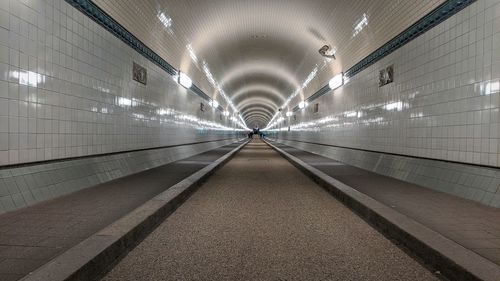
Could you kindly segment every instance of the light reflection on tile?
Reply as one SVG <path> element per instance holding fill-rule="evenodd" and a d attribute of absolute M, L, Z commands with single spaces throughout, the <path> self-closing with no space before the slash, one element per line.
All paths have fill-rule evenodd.
<path fill-rule="evenodd" d="M 2 135 L 0 146 L 0 165 L 22 163 L 171 145 L 226 138 L 234 135 L 234 121 L 228 116 L 210 107 L 196 95 L 181 87 L 168 75 L 100 26 L 63 1 L 47 1 L 43 0 L 25 1 L 10 0 L 9 13 L 10 29 L 0 28 L 0 53 L 0 115 Z M 134 61 L 148 69 L 148 82 L 146 86 L 132 80 L 132 65 Z M 199 110 L 201 101 L 208 106 L 204 112 Z M 173 24 L 165 13 L 164 24 Z"/>
<path fill-rule="evenodd" d="M 500 29 L 491 29 L 500 19 L 500 15 L 492 12 L 500 7 L 500 1 L 478 1 L 352 78 L 342 87 L 314 101 L 319 103 L 319 112 L 314 114 L 311 105 L 287 118 L 283 112 L 283 120 L 272 128 L 284 138 L 385 152 L 493 166 L 499 167 L 500 161 L 499 131 L 500 127 L 499 111 L 500 79 L 500 61 L 491 54 L 500 54 Z M 393 63 L 395 72 L 394 83 L 378 87 L 378 71 Z"/>

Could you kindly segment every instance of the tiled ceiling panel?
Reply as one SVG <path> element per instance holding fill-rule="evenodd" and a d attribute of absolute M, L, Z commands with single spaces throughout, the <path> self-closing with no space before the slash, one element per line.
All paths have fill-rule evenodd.
<path fill-rule="evenodd" d="M 441 4 L 443 0 L 416 1 L 412 0 L 337 0 L 141 0 L 93 0 L 96 4 L 176 68 L 188 74 L 199 87 L 226 106 L 213 83 L 220 86 L 231 99 L 246 120 L 249 126 L 258 125 L 263 127 L 294 91 L 306 98 L 325 85 L 332 76 L 346 70 Z M 336 49 L 336 60 L 328 61 L 318 54 L 318 49 L 327 43 Z M 290 109 L 297 104 L 289 104 Z"/>

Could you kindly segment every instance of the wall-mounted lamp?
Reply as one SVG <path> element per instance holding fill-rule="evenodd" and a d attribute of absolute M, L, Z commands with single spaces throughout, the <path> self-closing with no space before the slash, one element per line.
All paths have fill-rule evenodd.
<path fill-rule="evenodd" d="M 228 116 L 230 115 L 229 110 L 228 112 L 227 110 L 223 112 L 223 115 L 227 117 Z"/>
<path fill-rule="evenodd" d="M 301 101 L 298 106 L 299 106 L 300 109 L 306 108 L 305 107 L 309 104 L 305 101 Z"/>
<path fill-rule="evenodd" d="M 291 117 L 293 114 L 293 112 L 289 111 L 287 113 L 286 111 L 286 116 L 289 117 Z"/>
<path fill-rule="evenodd" d="M 220 105 L 219 104 L 216 100 L 212 100 L 210 103 L 210 105 L 214 108 L 216 108 Z"/>
<path fill-rule="evenodd" d="M 343 73 L 341 73 L 335 76 L 329 81 L 329 85 L 330 89 L 334 90 L 343 85 L 344 81 L 343 80 Z"/>
<path fill-rule="evenodd" d="M 179 84 L 188 89 L 192 86 L 192 81 L 190 77 L 185 74 L 181 72 L 179 72 L 178 81 Z"/>

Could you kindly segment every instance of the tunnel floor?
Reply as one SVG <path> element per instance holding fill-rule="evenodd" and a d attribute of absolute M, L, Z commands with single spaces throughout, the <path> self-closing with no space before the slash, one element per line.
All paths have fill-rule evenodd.
<path fill-rule="evenodd" d="M 500 209 L 483 205 L 477 202 L 434 190 L 348 165 L 326 157 L 295 148 L 276 142 L 271 142 L 272 144 L 332 177 L 346 184 L 352 188 L 390 207 L 461 245 L 466 248 L 471 250 L 496 264 L 500 266 Z"/>
<path fill-rule="evenodd" d="M 4 281 L 17 280 L 74 246 L 99 230 L 117 220 L 156 195 L 206 166 L 238 146 L 241 142 L 231 144 L 184 159 L 88 188 L 63 196 L 8 213 L 0 215 L 0 280 Z"/>
<path fill-rule="evenodd" d="M 433 274 L 357 216 L 260 140 L 254 140 L 237 153 L 234 158 L 218 171 L 196 192 L 151 234 L 108 273 L 102 280 L 116 280 L 438 280 Z"/>

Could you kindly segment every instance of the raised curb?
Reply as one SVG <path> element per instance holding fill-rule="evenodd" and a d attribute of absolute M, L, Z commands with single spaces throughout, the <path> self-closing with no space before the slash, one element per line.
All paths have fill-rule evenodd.
<path fill-rule="evenodd" d="M 277 147 L 267 141 L 264 141 L 295 166 L 332 194 L 340 201 L 388 237 L 397 241 L 410 250 L 426 263 L 449 279 L 459 281 L 473 280 L 500 281 L 500 266 L 467 249 L 451 240 L 408 217 L 343 183 L 328 175 Z"/>
<path fill-rule="evenodd" d="M 100 277 L 138 244 L 185 201 L 208 177 L 229 160 L 242 148 L 249 142 L 246 141 L 239 146 L 207 166 L 181 181 L 148 201 L 117 221 L 91 236 L 23 278 L 22 281 L 31 281 L 94 280 Z"/>

